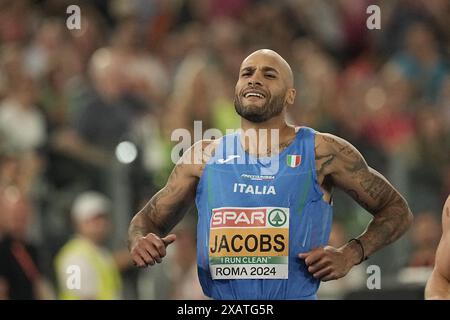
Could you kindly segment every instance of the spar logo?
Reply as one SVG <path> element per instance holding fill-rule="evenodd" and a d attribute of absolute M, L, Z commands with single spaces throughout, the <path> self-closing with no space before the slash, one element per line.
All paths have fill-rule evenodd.
<path fill-rule="evenodd" d="M 271 225 L 275 227 L 280 227 L 284 225 L 286 223 L 287 217 L 286 213 L 283 210 L 279 209 L 274 209 L 270 211 L 268 217 L 268 221 L 270 224 Z"/>
<path fill-rule="evenodd" d="M 266 225 L 267 208 L 219 208 L 213 210 L 211 222 L 211 228 L 230 227 L 261 227 Z"/>
<path fill-rule="evenodd" d="M 224 207 L 222 208 L 216 208 L 212 210 L 211 223 L 211 228 L 256 228 L 260 227 L 273 228 L 288 227 L 288 208 L 266 207 L 255 208 L 247 207 Z"/>

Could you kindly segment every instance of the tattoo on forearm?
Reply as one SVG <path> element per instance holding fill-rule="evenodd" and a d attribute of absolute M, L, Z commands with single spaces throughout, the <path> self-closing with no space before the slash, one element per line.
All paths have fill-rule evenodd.
<path fill-rule="evenodd" d="M 400 237 L 407 229 L 411 221 L 408 215 L 410 215 L 408 207 L 400 197 L 397 201 L 375 215 L 364 233 L 360 238 L 365 245 L 366 248 L 369 255 L 380 248 L 391 243 Z M 407 216 L 404 216 L 406 212 Z"/>
<path fill-rule="evenodd" d="M 398 194 L 392 186 L 383 178 L 371 169 L 366 170 L 362 170 L 357 174 L 357 178 L 362 189 L 365 193 L 367 195 L 377 204 L 371 208 L 373 213 L 377 212 L 383 209 L 386 205 L 390 205 L 394 204 L 399 201 L 402 201 Z"/>
<path fill-rule="evenodd" d="M 181 217 L 188 205 L 188 201 L 190 201 L 192 197 L 187 193 L 192 192 L 193 188 L 188 188 L 179 185 L 178 181 L 179 172 L 185 164 L 178 164 L 171 174 L 165 187 L 155 195 L 151 199 L 138 214 L 134 217 L 129 229 L 130 238 L 133 238 L 137 236 L 143 236 L 150 232 L 161 234 L 165 234 L 171 230 Z"/>
<path fill-rule="evenodd" d="M 360 175 L 360 184 L 363 189 L 371 198 L 375 200 L 379 200 L 384 195 L 390 191 L 387 189 L 388 185 L 383 179 L 367 171 Z"/>
<path fill-rule="evenodd" d="M 355 148 L 339 139 L 323 135 L 322 140 L 326 142 L 325 147 L 319 148 L 319 143 L 316 148 L 316 161 L 318 169 L 318 174 L 330 174 L 336 184 L 341 186 L 353 199 L 374 216 L 363 235 L 360 238 L 365 246 L 367 254 L 371 254 L 383 246 L 394 241 L 404 233 L 411 221 L 411 214 L 405 201 L 395 189 L 378 173 L 369 167 L 364 159 Z M 326 150 L 326 155 L 323 150 L 321 155 L 319 149 Z"/>
<path fill-rule="evenodd" d="M 347 191 L 345 192 L 349 195 L 358 203 L 364 208 L 369 211 L 370 209 L 369 205 L 364 201 L 362 200 L 356 191 L 352 189 L 345 190 Z"/>

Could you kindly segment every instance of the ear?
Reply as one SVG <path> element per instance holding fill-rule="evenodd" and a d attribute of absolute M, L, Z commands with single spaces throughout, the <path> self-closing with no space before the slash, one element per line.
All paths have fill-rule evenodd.
<path fill-rule="evenodd" d="M 289 105 L 295 104 L 294 103 L 296 95 L 296 90 L 293 88 L 291 88 L 287 90 L 286 97 L 286 103 Z"/>

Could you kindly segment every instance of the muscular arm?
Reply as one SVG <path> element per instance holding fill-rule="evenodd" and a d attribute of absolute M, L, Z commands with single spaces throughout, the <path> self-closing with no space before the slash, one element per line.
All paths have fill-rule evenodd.
<path fill-rule="evenodd" d="M 197 179 L 192 173 L 192 169 L 190 164 L 178 163 L 173 170 L 165 186 L 151 198 L 149 202 L 135 215 L 130 224 L 129 231 L 129 239 L 130 245 L 137 237 L 146 235 L 149 233 L 153 233 L 161 237 L 165 236 L 181 219 L 192 204 L 194 197 Z"/>
<path fill-rule="evenodd" d="M 154 195 L 146 205 L 133 218 L 130 224 L 128 233 L 129 237 L 129 247 L 133 261 L 138 266 L 143 267 L 147 265 L 152 265 L 156 262 L 161 262 L 161 258 L 165 256 L 166 252 L 165 248 L 175 240 L 175 235 L 167 235 L 172 228 L 180 221 L 186 211 L 192 206 L 198 181 L 206 161 L 212 152 L 215 144 L 210 141 L 200 141 L 188 150 L 179 161 L 173 170 L 164 188 Z"/>
<path fill-rule="evenodd" d="M 450 300 L 450 196 L 449 196 L 444 206 L 442 214 L 442 221 L 443 233 L 436 253 L 436 257 L 434 269 L 427 283 L 425 291 L 425 299 L 443 299 Z"/>
<path fill-rule="evenodd" d="M 358 203 L 374 216 L 365 231 L 359 238 L 364 248 L 366 257 L 399 238 L 411 225 L 413 218 L 409 208 L 405 200 L 393 186 L 377 171 L 369 167 L 361 154 L 348 142 L 338 137 L 328 134 L 318 133 L 316 137 L 316 161 L 318 173 L 318 177 L 343 190 L 348 194 Z M 361 257 L 361 249 L 355 242 L 351 242 L 343 249 L 349 252 L 351 259 L 357 263 Z"/>

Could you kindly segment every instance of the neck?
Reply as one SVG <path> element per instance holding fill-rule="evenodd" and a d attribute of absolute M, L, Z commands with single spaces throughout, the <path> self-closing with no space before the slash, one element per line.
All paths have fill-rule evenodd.
<path fill-rule="evenodd" d="M 82 239 L 86 240 L 92 244 L 97 247 L 101 247 L 102 245 L 102 243 L 93 237 L 85 234 L 79 234 L 78 237 Z"/>
<path fill-rule="evenodd" d="M 285 112 L 282 112 L 281 114 L 270 119 L 264 122 L 258 123 L 252 122 L 247 120 L 243 118 L 241 118 L 241 127 L 243 131 L 246 131 L 250 129 L 257 130 L 255 131 L 259 132 L 259 130 L 266 130 L 277 129 L 280 131 L 280 135 L 283 130 L 284 130 L 289 127 L 285 120 Z"/>
<path fill-rule="evenodd" d="M 279 115 L 261 123 L 257 123 L 251 122 L 243 118 L 241 120 L 241 128 L 243 131 L 243 135 L 241 136 L 241 140 L 244 150 L 251 154 L 261 156 L 267 156 L 281 151 L 286 142 L 290 142 L 295 136 L 295 128 L 287 124 L 285 120 L 285 113 L 283 112 Z"/>

